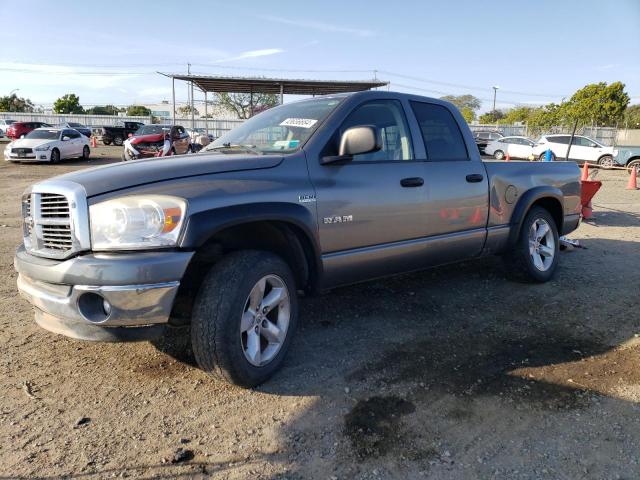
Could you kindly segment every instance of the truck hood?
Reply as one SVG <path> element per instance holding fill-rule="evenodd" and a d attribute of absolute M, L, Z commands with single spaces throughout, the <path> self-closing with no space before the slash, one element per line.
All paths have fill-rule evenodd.
<path fill-rule="evenodd" d="M 129 138 L 131 144 L 134 145 L 141 143 L 147 143 L 164 142 L 165 133 L 160 133 L 158 134 L 150 134 L 137 136 L 133 136 Z"/>
<path fill-rule="evenodd" d="M 55 180 L 63 180 L 75 182 L 83 186 L 88 197 L 137 186 L 180 178 L 235 171 L 262 169 L 275 167 L 282 161 L 283 157 L 274 155 L 254 155 L 248 156 L 236 154 L 224 154 L 209 153 L 152 158 L 114 164 L 83 170 L 55 177 Z"/>

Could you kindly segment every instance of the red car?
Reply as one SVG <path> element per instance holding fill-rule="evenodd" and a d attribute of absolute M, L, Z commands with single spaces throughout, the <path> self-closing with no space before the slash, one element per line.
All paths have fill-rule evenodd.
<path fill-rule="evenodd" d="M 124 142 L 124 147 L 122 157 L 124 161 L 164 155 L 181 155 L 193 152 L 190 136 L 181 125 L 160 125 L 154 124 L 152 125 L 145 125 L 140 128 Z M 168 152 L 161 153 L 165 146 L 165 140 L 169 140 L 167 147 Z"/>
<path fill-rule="evenodd" d="M 16 122 L 12 124 L 7 128 L 6 135 L 13 140 L 20 138 L 33 130 L 43 127 L 52 127 L 51 125 L 43 122 L 35 121 L 29 121 L 27 122 Z"/>

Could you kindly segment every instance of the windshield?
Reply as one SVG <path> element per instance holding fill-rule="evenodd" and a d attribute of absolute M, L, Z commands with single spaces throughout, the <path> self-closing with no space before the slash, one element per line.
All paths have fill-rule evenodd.
<path fill-rule="evenodd" d="M 207 146 L 201 151 L 219 151 L 223 153 L 244 153 L 248 151 L 261 154 L 272 153 L 291 153 L 300 149 L 304 142 L 308 139 L 318 126 L 341 101 L 342 97 L 324 97 L 311 100 L 307 100 L 279 106 L 268 110 L 248 120 L 240 126 L 230 131 Z"/>
<path fill-rule="evenodd" d="M 147 135 L 154 134 L 161 134 L 171 129 L 169 127 L 161 125 L 146 125 L 141 127 L 136 131 L 134 135 L 137 136 Z"/>
<path fill-rule="evenodd" d="M 25 135 L 25 138 L 30 139 L 40 139 L 57 140 L 59 136 L 60 132 L 59 130 L 34 130 Z"/>
<path fill-rule="evenodd" d="M 70 122 L 67 124 L 71 127 L 83 127 L 85 126 L 79 123 L 71 122 Z"/>

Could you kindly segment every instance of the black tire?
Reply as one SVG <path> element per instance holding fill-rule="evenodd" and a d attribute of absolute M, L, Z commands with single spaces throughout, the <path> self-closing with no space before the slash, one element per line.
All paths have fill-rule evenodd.
<path fill-rule="evenodd" d="M 50 162 L 50 163 L 54 164 L 59 162 L 60 160 L 60 153 L 58 149 L 56 148 L 54 148 L 51 153 Z"/>
<path fill-rule="evenodd" d="M 636 174 L 639 178 L 640 176 L 640 159 L 639 159 L 631 161 L 627 165 L 627 170 L 630 175 L 634 166 L 636 169 Z"/>
<path fill-rule="evenodd" d="M 247 388 L 253 387 L 267 381 L 281 366 L 289 348 L 296 329 L 298 308 L 294 276 L 289 267 L 280 257 L 268 252 L 245 250 L 229 254 L 213 267 L 206 276 L 195 299 L 191 327 L 191 339 L 194 356 L 199 366 L 206 372 L 219 379 Z M 267 275 L 275 275 L 282 279 L 288 290 L 290 302 L 290 316 L 285 338 L 278 352 L 266 365 L 256 366 L 249 362 L 245 355 L 241 338 L 240 324 L 249 294 L 260 279 Z"/>
<path fill-rule="evenodd" d="M 612 156 L 610 155 L 604 155 L 598 160 L 598 164 L 601 168 L 606 169 L 608 169 L 614 166 L 614 161 Z"/>
<path fill-rule="evenodd" d="M 503 256 L 508 275 L 514 279 L 528 282 L 543 283 L 549 281 L 553 276 L 557 267 L 559 250 L 559 237 L 556 224 L 550 213 L 545 208 L 534 206 L 527 214 L 522 224 L 518 239 L 510 251 Z M 533 223 L 538 219 L 543 219 L 550 227 L 554 241 L 554 253 L 553 260 L 549 268 L 544 271 L 542 271 L 536 267 L 529 250 L 529 232 Z"/>
<path fill-rule="evenodd" d="M 90 156 L 90 149 L 86 144 L 83 148 L 82 159 L 84 160 L 88 160 Z"/>
<path fill-rule="evenodd" d="M 105 146 L 108 146 L 112 144 L 111 140 L 105 139 L 103 139 L 102 142 Z"/>
<path fill-rule="evenodd" d="M 539 155 L 538 160 L 541 161 L 545 161 L 546 156 L 546 152 L 543 152 L 543 153 Z M 551 156 L 551 161 L 555 161 L 556 159 L 555 155 L 552 151 Z"/>
<path fill-rule="evenodd" d="M 505 156 L 503 151 L 501 150 L 496 150 L 494 153 L 494 158 L 497 160 L 502 160 L 504 157 Z"/>
<path fill-rule="evenodd" d="M 120 136 L 116 136 L 115 138 L 114 136 L 113 142 L 115 146 L 122 146 L 123 144 L 123 138 Z"/>

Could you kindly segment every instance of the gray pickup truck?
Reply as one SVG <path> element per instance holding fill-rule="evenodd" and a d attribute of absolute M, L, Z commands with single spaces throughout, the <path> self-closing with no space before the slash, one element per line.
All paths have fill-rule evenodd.
<path fill-rule="evenodd" d="M 23 195 L 24 241 L 15 255 L 19 291 L 34 305 L 36 322 L 50 331 L 85 340 L 116 341 L 150 339 L 178 327 L 190 326 L 191 342 L 197 362 L 208 373 L 243 386 L 254 386 L 266 380 L 280 367 L 291 343 L 298 319 L 297 293 L 323 292 L 334 287 L 492 254 L 502 255 L 511 274 L 536 282 L 549 281 L 557 267 L 560 235 L 574 231 L 580 222 L 580 171 L 574 162 L 482 162 L 469 128 L 456 108 L 445 101 L 390 92 L 371 91 L 344 95 L 327 96 L 286 104 L 261 113 L 209 145 L 200 154 L 129 162 L 78 171 L 33 185 Z"/>

